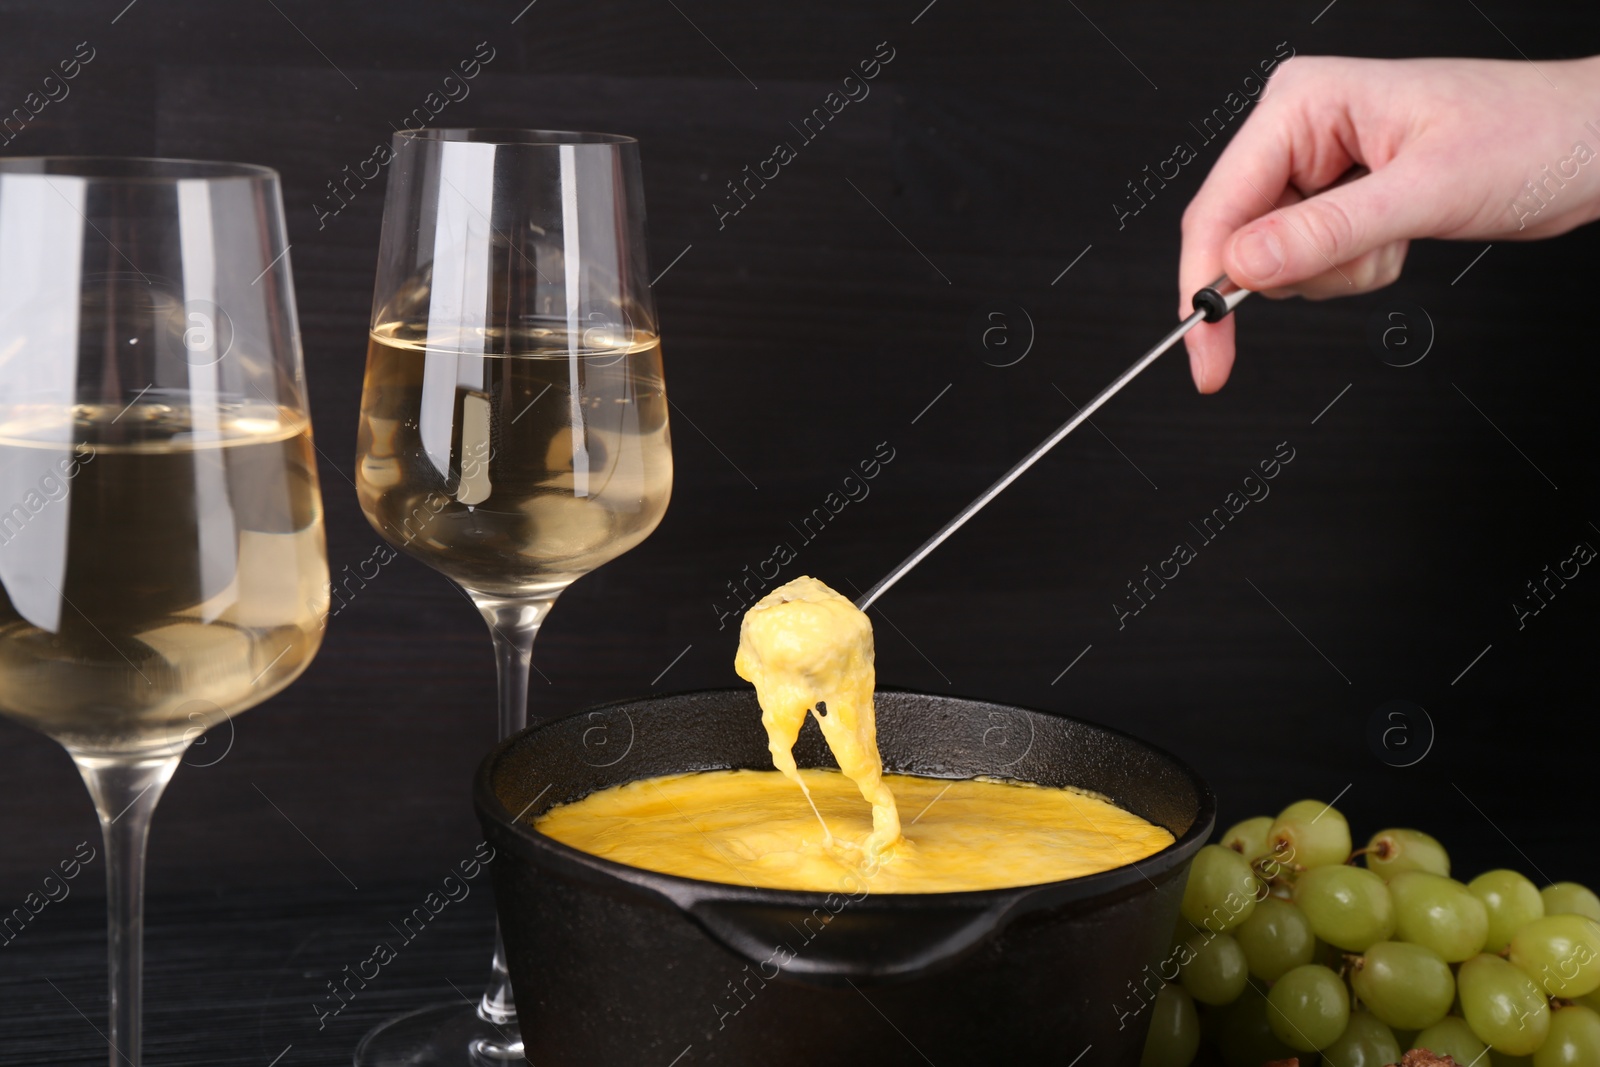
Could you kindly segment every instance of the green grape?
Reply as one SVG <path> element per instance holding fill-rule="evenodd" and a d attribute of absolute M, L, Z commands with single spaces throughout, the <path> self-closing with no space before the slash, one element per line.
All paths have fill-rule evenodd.
<path fill-rule="evenodd" d="M 1230 827 L 1222 837 L 1220 844 L 1239 853 L 1248 861 L 1253 861 L 1272 850 L 1268 842 L 1268 833 L 1273 823 L 1272 816 L 1261 816 L 1244 820 Z"/>
<path fill-rule="evenodd" d="M 1396 1028 L 1418 1030 L 1431 1026 L 1444 1018 L 1449 1011 L 1455 996 L 1455 983 L 1449 966 L 1432 951 L 1420 945 L 1397 941 L 1381 941 L 1369 947 L 1350 972 L 1350 983 L 1357 998 L 1381 1021 Z"/>
<path fill-rule="evenodd" d="M 1546 915 L 1574 914 L 1600 921 L 1600 897 L 1583 885 L 1572 882 L 1562 882 L 1547 886 L 1540 891 Z"/>
<path fill-rule="evenodd" d="M 1509 948 L 1509 960 L 1531 977 L 1550 995 L 1566 998 L 1582 996 L 1600 989 L 1600 923 L 1581 915 L 1560 914 L 1546 916 L 1526 924 L 1512 937 Z"/>
<path fill-rule="evenodd" d="M 1180 908 L 1182 916 L 1196 927 L 1221 934 L 1241 924 L 1256 906 L 1256 898 L 1261 886 L 1248 861 L 1237 852 L 1220 845 L 1207 845 L 1197 852 L 1190 868 Z"/>
<path fill-rule="evenodd" d="M 1440 875 L 1414 870 L 1395 873 L 1387 883 L 1395 906 L 1396 934 L 1399 939 L 1427 946 L 1447 962 L 1457 963 L 1473 957 L 1483 950 L 1489 927 L 1488 911 L 1483 902 L 1462 883 Z"/>
<path fill-rule="evenodd" d="M 1351 853 L 1351 839 L 1348 824 L 1344 816 L 1330 805 L 1314 800 L 1303 800 L 1291 804 L 1280 813 L 1269 828 L 1268 841 L 1275 856 L 1285 863 L 1293 863 L 1305 869 L 1334 864 L 1343 864 Z"/>
<path fill-rule="evenodd" d="M 1414 870 L 1448 876 L 1450 871 L 1449 857 L 1442 845 L 1432 836 L 1414 829 L 1388 829 L 1374 835 L 1368 843 L 1364 857 L 1367 867 L 1387 880 L 1400 872 Z"/>
<path fill-rule="evenodd" d="M 1291 903 L 1270 896 L 1258 904 L 1248 919 L 1233 931 L 1233 937 L 1243 951 L 1250 974 L 1262 981 L 1273 982 L 1291 969 L 1312 962 L 1316 947 L 1316 940 L 1309 922 L 1302 911 Z"/>
<path fill-rule="evenodd" d="M 1333 971 L 1319 965 L 1309 964 L 1291 970 L 1274 983 L 1268 995 L 1268 1021 L 1278 1038 L 1300 1052 L 1309 1052 L 1325 1048 L 1337 1040 L 1349 1022 L 1349 996 L 1343 980 Z"/>
<path fill-rule="evenodd" d="M 1347 1027 L 1339 1038 L 1322 1050 L 1323 1061 L 1330 1067 L 1385 1067 L 1398 1062 L 1401 1057 L 1400 1045 L 1390 1028 L 1368 1011 L 1356 1011 L 1350 1014 Z"/>
<path fill-rule="evenodd" d="M 1532 1058 L 1534 1067 L 1594 1067 L 1600 1063 L 1600 1015 L 1585 1007 L 1574 1005 L 1559 1009 L 1552 1015 L 1547 1039 L 1534 1053 Z"/>
<path fill-rule="evenodd" d="M 1597 1012 L 1600 1012 L 1600 989 L 1589 994 L 1576 998 L 1576 1002 Z"/>
<path fill-rule="evenodd" d="M 1198 1050 L 1200 1038 L 1200 1024 L 1193 1001 L 1183 989 L 1167 983 L 1159 991 L 1153 1004 L 1150 1022 L 1139 1067 L 1188 1067 Z"/>
<path fill-rule="evenodd" d="M 1266 994 L 1252 988 L 1233 1004 L 1219 1011 L 1206 1013 L 1217 1018 L 1215 1043 L 1228 1067 L 1261 1067 L 1264 1063 L 1295 1057 L 1297 1052 L 1277 1037 L 1269 1021 L 1269 1009 Z"/>
<path fill-rule="evenodd" d="M 1503 952 L 1508 946 L 1512 936 L 1521 926 L 1544 915 L 1544 902 L 1538 890 L 1531 881 L 1515 871 L 1501 869 L 1487 872 L 1473 879 L 1468 885 L 1469 890 L 1485 904 L 1489 919 L 1488 934 L 1483 950 L 1492 953 Z"/>
<path fill-rule="evenodd" d="M 1529 1056 L 1544 1042 L 1550 1023 L 1550 1009 L 1545 997 L 1532 980 L 1521 970 L 1498 956 L 1483 954 L 1461 964 L 1457 977 L 1462 1014 L 1477 1036 L 1499 1052 L 1511 1056 Z"/>
<path fill-rule="evenodd" d="M 1299 874 L 1294 885 L 1294 902 L 1302 909 L 1319 939 L 1346 951 L 1361 952 L 1376 942 L 1388 940 L 1395 928 L 1393 903 L 1385 883 L 1369 870 L 1352 866 L 1335 865 L 1315 867 Z"/>
<path fill-rule="evenodd" d="M 1448 1055 L 1461 1067 L 1466 1067 L 1479 1061 L 1486 1048 L 1484 1042 L 1477 1037 L 1464 1019 L 1456 1015 L 1450 1015 L 1419 1033 L 1409 1046 L 1414 1049 L 1425 1049 L 1441 1056 Z"/>
<path fill-rule="evenodd" d="M 1180 950 L 1180 983 L 1193 999 L 1205 1004 L 1218 1006 L 1232 1003 L 1244 990 L 1248 977 L 1248 968 L 1243 951 L 1232 936 L 1221 934 L 1213 936 L 1196 935 L 1185 942 L 1186 951 Z"/>

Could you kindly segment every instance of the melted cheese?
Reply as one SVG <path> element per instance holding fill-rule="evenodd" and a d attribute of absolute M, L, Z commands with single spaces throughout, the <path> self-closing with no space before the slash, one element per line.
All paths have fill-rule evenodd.
<path fill-rule="evenodd" d="M 946 780 L 895 775 L 884 778 L 908 813 L 906 837 L 895 848 L 892 860 L 857 866 L 849 854 L 829 845 L 794 785 L 778 772 L 739 770 L 662 777 L 615 786 L 545 813 L 535 824 L 540 832 L 586 852 L 629 865 L 697 879 L 767 888 L 849 893 L 917 893 L 977 890 L 1035 884 L 1099 872 L 1143 859 L 1173 842 L 1170 832 L 1084 792 L 989 780 Z M 855 784 L 835 771 L 808 769 L 798 773 L 821 815 L 840 838 L 867 834 L 872 828 Z"/>
<path fill-rule="evenodd" d="M 983 779 L 949 780 L 883 774 L 875 730 L 873 640 L 870 620 L 849 601 L 814 578 L 802 577 L 782 586 L 751 607 L 743 621 L 735 669 L 756 688 L 776 772 L 743 770 L 677 775 L 626 783 L 552 809 L 535 821 L 536 829 L 575 848 L 628 865 L 691 878 L 769 888 L 831 892 L 928 893 L 1030 885 L 1095 873 L 1138 861 L 1173 843 L 1171 833 L 1086 792 Z M 808 714 L 814 716 L 842 771 L 798 770 L 791 750 Z M 903 838 L 896 796 L 914 815 Z"/>
<path fill-rule="evenodd" d="M 833 847 L 859 848 L 869 863 L 901 839 L 900 821 L 894 796 L 882 779 L 882 765 L 877 746 L 873 694 L 875 681 L 873 636 L 870 620 L 848 600 L 815 578 L 800 577 L 778 588 L 751 607 L 743 619 L 734 670 L 756 688 L 774 766 L 810 797 L 806 780 L 797 772 L 792 749 L 807 715 L 813 714 L 840 768 L 872 808 L 872 832 L 858 843 L 831 833 L 827 819 L 813 802 L 813 808 L 823 825 L 824 843 Z"/>

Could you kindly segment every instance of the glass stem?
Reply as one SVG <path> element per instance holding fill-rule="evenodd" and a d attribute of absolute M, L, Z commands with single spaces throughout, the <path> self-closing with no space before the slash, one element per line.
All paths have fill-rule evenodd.
<path fill-rule="evenodd" d="M 99 815 L 106 856 L 109 947 L 110 1067 L 141 1067 L 141 1035 L 144 874 L 148 833 L 155 806 L 183 756 L 181 752 L 145 758 L 103 757 L 73 753 L 73 757 L 87 785 Z"/>
<path fill-rule="evenodd" d="M 504 739 L 526 726 L 528 717 L 528 693 L 532 646 L 540 626 L 560 592 L 536 598 L 501 599 L 474 594 L 473 599 L 491 629 L 496 655 L 499 701 L 499 738 Z M 505 1038 L 505 1045 L 499 1048 L 478 1048 L 479 1054 L 521 1058 L 523 1045 L 518 1036 L 515 1006 L 498 921 L 490 981 L 477 1006 L 478 1017 L 494 1026 Z"/>

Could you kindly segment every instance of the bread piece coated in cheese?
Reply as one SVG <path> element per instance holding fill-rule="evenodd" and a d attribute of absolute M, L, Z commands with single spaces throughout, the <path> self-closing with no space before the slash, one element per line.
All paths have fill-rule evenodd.
<path fill-rule="evenodd" d="M 870 620 L 853 603 L 813 577 L 799 577 L 773 591 L 750 608 L 743 619 L 734 670 L 756 688 L 774 766 L 810 796 L 791 751 L 808 712 L 814 715 L 841 769 L 872 807 L 873 831 L 861 845 L 869 862 L 900 841 L 900 822 L 894 798 L 884 780 L 876 736 L 873 694 L 875 681 L 873 636 Z"/>

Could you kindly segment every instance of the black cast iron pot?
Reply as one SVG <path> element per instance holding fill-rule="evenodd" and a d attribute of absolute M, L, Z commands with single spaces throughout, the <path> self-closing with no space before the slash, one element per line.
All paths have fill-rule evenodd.
<path fill-rule="evenodd" d="M 1177 842 L 1145 860 L 1096 875 L 1023 888 L 940 894 L 833 894 L 748 888 L 659 874 L 591 856 L 539 834 L 530 823 L 547 809 L 612 785 L 675 772 L 771 766 L 754 693 L 731 690 L 690 693 L 612 704 L 526 729 L 495 748 L 479 770 L 474 800 L 489 843 L 497 904 L 528 1060 L 539 1067 L 908 1067 L 1019 1064 L 1137 1065 L 1158 969 L 1169 946 L 1188 863 L 1214 827 L 1214 799 L 1205 784 L 1179 760 L 1125 734 L 1072 719 L 982 701 L 890 691 L 876 694 L 879 746 L 887 770 L 932 777 L 996 776 L 1091 790 L 1174 833 Z M 808 721 L 794 750 L 801 767 L 836 767 L 815 722 Z"/>

